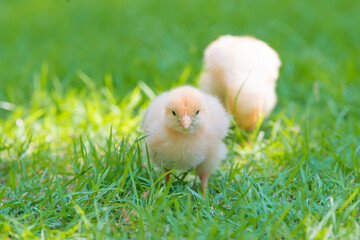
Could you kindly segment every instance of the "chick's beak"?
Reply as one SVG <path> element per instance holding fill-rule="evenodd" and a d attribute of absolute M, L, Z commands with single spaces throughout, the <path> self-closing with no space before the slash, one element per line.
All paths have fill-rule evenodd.
<path fill-rule="evenodd" d="M 192 122 L 191 118 L 187 115 L 183 115 L 185 116 L 182 116 L 180 123 L 185 129 L 188 129 L 192 123 Z"/>

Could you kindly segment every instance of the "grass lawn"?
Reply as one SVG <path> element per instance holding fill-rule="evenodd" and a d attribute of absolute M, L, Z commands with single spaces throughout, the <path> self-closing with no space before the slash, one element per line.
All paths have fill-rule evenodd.
<path fill-rule="evenodd" d="M 0 5 L 0 234 L 3 239 L 114 239 L 316 239 L 360 239 L 360 185 L 359 181 L 360 153 L 360 1 L 316 1 L 312 0 L 296 1 L 216 1 L 212 0 L 154 1 L 106 1 L 64 0 L 52 1 L 30 0 L 1 0 Z M 283 63 L 277 89 L 279 101 L 274 113 L 251 133 L 242 132 L 233 124 L 229 135 L 225 140 L 229 149 L 228 156 L 221 166 L 210 178 L 208 191 L 204 199 L 201 195 L 199 180 L 193 173 L 177 172 L 171 187 L 165 187 L 163 171 L 148 160 L 139 125 L 142 113 L 154 95 L 182 84 L 196 84 L 202 67 L 202 52 L 207 45 L 221 34 L 252 35 L 267 42 L 278 51 Z"/>

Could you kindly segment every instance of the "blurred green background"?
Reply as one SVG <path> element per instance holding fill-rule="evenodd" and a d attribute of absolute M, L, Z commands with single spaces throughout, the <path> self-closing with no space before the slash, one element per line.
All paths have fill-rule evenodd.
<path fill-rule="evenodd" d="M 80 69 L 93 79 L 98 87 L 104 85 L 104 76 L 107 72 L 113 76 L 117 96 L 122 97 L 141 80 L 159 90 L 168 89 L 180 76 L 186 67 L 191 68 L 190 81 L 195 80 L 201 70 L 203 49 L 221 34 L 252 35 L 266 41 L 279 52 L 283 65 L 281 72 L 278 91 L 281 100 L 306 100 L 307 96 L 302 91 L 312 91 L 314 82 L 320 82 L 320 89 L 342 97 L 344 101 L 354 101 L 354 95 L 358 98 L 358 74 L 360 66 L 359 28 L 360 18 L 360 1 L 260 1 L 189 1 L 101 1 L 70 0 L 72 1 L 18 0 L 1 0 L 0 8 L 0 99 L 14 103 L 26 103 L 32 94 L 34 74 L 40 73 L 41 63 L 49 64 L 50 78 L 59 78 L 64 89 L 84 87 L 76 73 Z"/>

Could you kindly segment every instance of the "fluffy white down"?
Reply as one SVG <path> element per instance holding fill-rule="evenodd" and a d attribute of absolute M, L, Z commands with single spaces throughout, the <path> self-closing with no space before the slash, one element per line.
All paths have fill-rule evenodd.
<path fill-rule="evenodd" d="M 222 141 L 226 134 L 229 126 L 229 118 L 225 110 L 219 101 L 214 97 L 202 92 L 201 93 L 205 101 L 206 107 L 204 127 L 201 131 L 190 132 L 186 134 L 182 133 L 174 134 L 166 130 L 165 115 L 169 92 L 165 92 L 156 98 L 150 105 L 146 111 L 142 125 L 144 131 L 147 136 L 145 140 L 148 147 L 151 158 L 155 163 L 159 165 L 163 164 L 166 169 L 182 169 L 187 170 L 198 167 L 197 171 L 209 174 L 215 170 L 220 162 L 226 157 L 227 149 Z"/>
<path fill-rule="evenodd" d="M 242 75 L 246 75 L 251 71 L 261 71 L 269 77 L 265 81 L 274 82 L 278 77 L 278 70 L 281 65 L 281 62 L 276 52 L 264 42 L 254 38 L 246 36 L 242 37 L 227 35 L 220 37 L 209 45 L 206 49 L 204 58 L 205 62 L 205 69 L 213 69 L 220 66 L 225 70 L 229 81 L 231 81 L 231 77 Z"/>
<path fill-rule="evenodd" d="M 209 45 L 206 49 L 204 55 L 204 72 L 200 79 L 200 86 L 204 91 L 219 97 L 226 106 L 226 96 L 234 97 L 240 89 L 240 92 L 236 104 L 238 118 L 249 116 L 256 106 L 266 117 L 271 112 L 275 105 L 277 100 L 275 89 L 281 63 L 277 53 L 265 43 L 252 37 L 242 37 L 226 35 L 220 37 Z"/>

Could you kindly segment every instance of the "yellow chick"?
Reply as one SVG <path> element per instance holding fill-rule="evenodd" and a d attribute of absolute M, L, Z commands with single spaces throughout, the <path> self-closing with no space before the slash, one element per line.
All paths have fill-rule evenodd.
<path fill-rule="evenodd" d="M 225 35 L 220 37 L 209 45 L 205 50 L 204 55 L 204 71 L 200 78 L 200 86 L 202 90 L 218 97 L 227 108 L 229 112 L 233 114 L 238 126 L 249 131 L 254 128 L 261 114 L 267 117 L 275 106 L 277 99 L 275 89 L 281 63 L 277 53 L 263 41 L 247 36 L 242 37 L 238 36 Z"/>
<path fill-rule="evenodd" d="M 154 163 L 158 165 L 163 165 L 165 171 L 177 169 L 189 170 L 195 168 L 196 172 L 199 176 L 202 184 L 202 193 L 205 194 L 205 187 L 209 177 L 226 155 L 227 149 L 225 145 L 222 141 L 227 133 L 229 125 L 229 119 L 225 110 L 217 98 L 202 92 L 195 88 L 188 86 L 182 86 L 160 95 L 150 104 L 144 116 L 142 127 L 147 136 L 145 140 L 149 151 L 150 156 Z M 169 180 L 169 173 L 165 181 Z"/>

